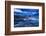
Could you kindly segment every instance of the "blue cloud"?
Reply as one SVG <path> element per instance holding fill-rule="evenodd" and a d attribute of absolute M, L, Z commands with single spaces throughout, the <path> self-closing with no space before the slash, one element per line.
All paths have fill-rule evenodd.
<path fill-rule="evenodd" d="M 14 9 L 14 23 L 15 27 L 26 27 L 26 26 L 28 27 L 31 26 L 29 27 L 34 26 L 38 26 L 39 24 L 39 9 L 23 9 L 18 8 Z"/>
<path fill-rule="evenodd" d="M 14 14 L 15 15 L 26 16 L 28 16 L 39 15 L 38 11 L 39 13 L 39 10 L 37 9 L 15 9 Z"/>

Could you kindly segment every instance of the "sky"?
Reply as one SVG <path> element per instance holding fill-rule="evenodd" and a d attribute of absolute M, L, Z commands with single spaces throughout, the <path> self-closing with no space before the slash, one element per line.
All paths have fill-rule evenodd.
<path fill-rule="evenodd" d="M 26 16 L 38 15 L 39 15 L 39 10 L 37 9 L 24 9 L 16 8 L 15 10 L 14 8 L 14 13 L 15 11 L 14 15 Z"/>
<path fill-rule="evenodd" d="M 21 9 L 23 8 L 19 9 L 21 8 L 18 8 L 14 9 L 14 23 L 16 27 L 23 26 L 38 26 L 39 22 L 39 9 Z"/>

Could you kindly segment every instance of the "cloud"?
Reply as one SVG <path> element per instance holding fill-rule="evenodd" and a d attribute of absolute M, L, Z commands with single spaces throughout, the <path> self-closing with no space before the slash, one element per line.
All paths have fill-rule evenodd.
<path fill-rule="evenodd" d="M 23 11 L 19 9 L 15 9 L 14 11 L 16 12 L 20 12 L 23 13 Z"/>
<path fill-rule="evenodd" d="M 27 17 L 29 18 L 25 18 L 24 20 L 39 20 L 37 18 L 31 17 Z"/>

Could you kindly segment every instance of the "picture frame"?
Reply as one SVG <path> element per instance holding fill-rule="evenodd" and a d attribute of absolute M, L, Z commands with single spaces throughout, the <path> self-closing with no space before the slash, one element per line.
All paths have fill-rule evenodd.
<path fill-rule="evenodd" d="M 44 33 L 45 32 L 45 7 L 44 7 L 45 6 L 44 3 L 40 3 L 40 2 L 20 2 L 20 1 L 5 1 L 5 35 L 18 35 L 18 34 L 34 34 L 34 33 Z M 19 20 L 21 20 L 21 18 L 22 16 L 25 16 L 26 15 L 27 17 L 24 18 L 24 19 L 27 18 L 26 20 L 26 24 L 25 24 L 25 21 L 23 22 L 23 21 L 19 21 Z M 28 18 L 28 16 L 34 17 L 34 18 L 30 18 L 30 19 Z M 20 25 L 18 25 L 18 23 L 20 24 L 20 23 L 25 25 L 22 25 L 20 26 Z M 35 19 L 37 19 L 37 21 L 36 22 L 34 22 Z M 24 15 L 22 15 L 22 10 L 23 10 L 23 13 Z M 33 25 L 30 25 L 29 23 L 33 24 Z M 19 14 L 16 14 L 17 11 Z M 16 15 L 19 15 L 17 18 Z M 14 11 L 14 14 L 13 14 L 13 11 Z M 19 21 L 19 22 L 16 22 L 16 21 Z M 33 21 L 31 21 L 32 19 Z M 28 24 L 27 26 L 26 24 Z M 21 12 L 21 15 L 20 12 Z M 18 20 L 15 20 L 18 19 Z M 30 21 L 27 21 L 30 20 Z M 17 26 L 16 23 L 17 23 Z M 27 13 L 29 13 L 27 14 Z M 13 15 L 15 15 L 13 16 Z M 34 18 L 36 18 L 34 19 Z M 27 20 L 27 19 L 29 19 Z M 27 22 L 29 22 L 27 23 Z M 24 11 L 25 11 L 25 12 Z M 26 13 L 26 14 L 25 13 Z M 37 14 L 37 15 L 36 14 Z M 35 15 L 35 16 L 34 15 Z M 21 16 L 21 17 L 20 16 Z M 15 18 L 16 18 L 16 19 Z M 20 19 L 19 18 L 20 18 Z M 34 20 L 33 19 L 34 19 Z M 38 21 L 39 20 L 39 21 Z M 32 23 L 31 22 L 32 22 Z M 33 22 L 34 22 L 34 23 Z M 34 25 L 35 24 L 35 25 Z M 15 28 L 15 29 L 14 29 Z"/>

